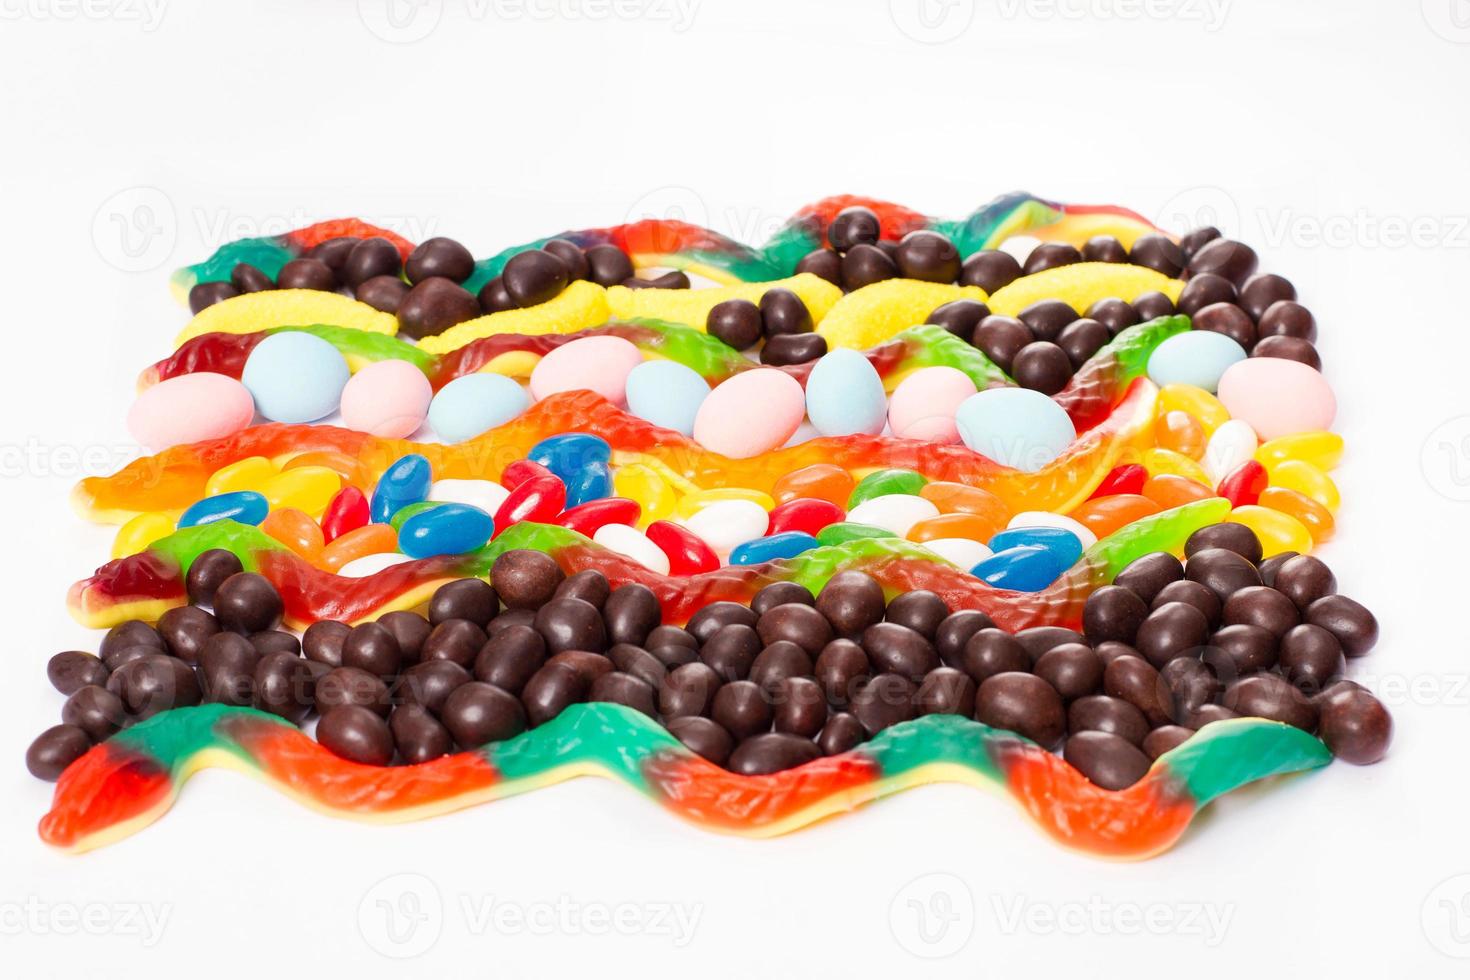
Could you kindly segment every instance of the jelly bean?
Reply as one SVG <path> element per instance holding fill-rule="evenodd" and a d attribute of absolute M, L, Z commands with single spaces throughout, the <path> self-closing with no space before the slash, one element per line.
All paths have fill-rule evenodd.
<path fill-rule="evenodd" d="M 667 557 L 670 575 L 688 575 L 711 571 L 720 567 L 719 558 L 703 540 L 683 526 L 666 520 L 656 520 L 648 525 L 645 534 Z"/>
<path fill-rule="evenodd" d="M 440 555 L 458 555 L 481 547 L 489 541 L 494 531 L 493 517 L 478 508 L 466 504 L 450 503 L 437 503 L 405 520 L 399 531 L 398 544 L 401 552 L 413 558 L 425 558 Z"/>
<path fill-rule="evenodd" d="M 1028 511 L 1015 514 L 1007 525 L 1007 530 L 1037 528 L 1055 528 L 1070 532 L 1076 536 L 1084 549 L 1092 547 L 1097 541 L 1096 537 L 1079 522 L 1067 516 L 1044 511 Z"/>
<path fill-rule="evenodd" d="M 1215 484 L 1254 456 L 1257 448 L 1257 440 L 1254 430 L 1244 421 L 1233 419 L 1221 424 L 1210 437 L 1201 462 L 1207 474 Z"/>
<path fill-rule="evenodd" d="M 985 517 L 993 523 L 997 529 L 1004 527 L 1010 516 L 1009 508 L 999 497 L 983 489 L 949 481 L 937 481 L 928 484 L 919 491 L 919 495 L 933 502 L 942 513 L 968 513 Z"/>
<path fill-rule="evenodd" d="M 1019 546 L 1008 550 L 996 552 L 973 567 L 971 573 L 993 587 L 1022 592 L 1035 592 L 1046 588 L 1065 571 L 1056 553 L 1047 548 L 1035 546 Z"/>
<path fill-rule="evenodd" d="M 320 467 L 329 469 L 338 474 L 344 484 L 365 485 L 373 480 L 374 475 L 363 460 L 345 453 L 332 451 L 314 451 L 296 455 L 282 463 L 281 470 L 286 471 L 308 467 Z"/>
<path fill-rule="evenodd" d="M 631 413 L 656 425 L 677 431 L 687 436 L 692 434 L 695 418 L 701 405 L 710 392 L 710 386 L 696 371 L 675 361 L 660 360 L 644 362 L 633 368 L 626 380 L 626 395 L 628 408 Z"/>
<path fill-rule="evenodd" d="M 955 444 L 960 438 L 955 417 L 960 405 L 977 391 L 976 382 L 963 372 L 949 365 L 919 368 L 898 384 L 889 403 L 888 420 L 893 435 L 900 438 L 916 439 L 938 444 Z"/>
<path fill-rule="evenodd" d="M 541 464 L 527 459 L 514 461 L 506 466 L 502 472 L 500 482 L 507 492 L 512 491 L 522 483 L 530 479 L 555 476 L 550 469 Z"/>
<path fill-rule="evenodd" d="M 431 486 L 429 496 L 430 501 L 462 503 L 474 506 L 492 515 L 505 500 L 509 492 L 503 485 L 490 480 L 462 479 L 436 480 Z"/>
<path fill-rule="evenodd" d="M 613 476 L 613 487 L 615 495 L 636 501 L 642 509 L 642 521 L 650 524 L 667 518 L 675 512 L 677 497 L 673 488 L 651 467 L 636 463 L 620 467 Z"/>
<path fill-rule="evenodd" d="M 244 365 L 240 380 L 250 392 L 260 415 L 272 421 L 291 423 L 309 423 L 324 418 L 337 410 L 342 392 L 351 377 L 346 360 L 336 347 L 316 335 L 298 331 L 283 331 L 267 336 L 252 349 Z"/>
<path fill-rule="evenodd" d="M 619 497 L 607 497 L 568 508 L 557 518 L 555 523 L 591 538 L 599 528 L 609 524 L 636 526 L 642 510 L 637 501 Z"/>
<path fill-rule="evenodd" d="M 1140 494 L 1149 475 L 1146 468 L 1138 464 L 1125 464 L 1114 468 L 1104 478 L 1088 499 L 1094 499 L 1123 494 Z"/>
<path fill-rule="evenodd" d="M 534 478 L 518 484 L 509 494 L 493 517 L 494 526 L 496 534 L 519 522 L 551 523 L 562 513 L 566 502 L 566 490 L 564 484 L 554 476 Z"/>
<path fill-rule="evenodd" d="M 923 546 L 944 560 L 962 569 L 970 569 L 991 556 L 992 552 L 986 545 L 978 541 L 962 538 L 937 538 L 923 542 Z"/>
<path fill-rule="evenodd" d="M 424 372 L 412 363 L 401 359 L 385 359 L 367 365 L 354 374 L 342 390 L 340 408 L 343 426 L 384 438 L 407 438 L 424 423 L 433 395 L 432 387 Z"/>
<path fill-rule="evenodd" d="M 1163 509 L 1170 509 L 1192 502 L 1209 498 L 1215 496 L 1212 486 L 1208 486 L 1196 480 L 1175 474 L 1161 474 L 1149 477 L 1143 488 L 1143 495 L 1154 501 Z"/>
<path fill-rule="evenodd" d="M 475 373 L 451 380 L 435 395 L 429 406 L 427 419 L 439 437 L 446 442 L 455 443 L 471 439 L 491 429 L 508 423 L 523 413 L 530 403 L 529 397 L 519 383 L 506 376 L 490 373 Z"/>
<path fill-rule="evenodd" d="M 1162 508 L 1157 502 L 1145 496 L 1137 494 L 1116 494 L 1107 497 L 1093 498 L 1073 510 L 1069 516 L 1085 527 L 1100 540 L 1128 524 L 1159 512 Z"/>
<path fill-rule="evenodd" d="M 802 531 L 813 535 L 826 526 L 843 520 L 845 515 L 843 509 L 829 501 L 816 498 L 795 498 L 778 505 L 770 511 L 768 534 L 773 535 L 790 531 Z"/>
<path fill-rule="evenodd" d="M 606 524 L 597 530 L 593 536 L 593 542 L 612 551 L 626 556 L 658 574 L 669 574 L 671 567 L 671 558 L 647 536 L 633 527 L 622 524 Z"/>
<path fill-rule="evenodd" d="M 254 417 L 255 408 L 250 392 L 239 381 L 225 375 L 204 371 L 174 377 L 158 382 L 142 392 L 127 413 L 126 422 L 129 435 L 155 453 L 172 447 L 229 436 L 249 426 Z"/>
<path fill-rule="evenodd" d="M 1256 458 L 1270 469 L 1278 463 L 1288 460 L 1296 460 L 1312 464 L 1324 472 L 1334 469 L 1339 463 L 1344 445 L 1342 436 L 1326 431 L 1310 431 L 1279 437 L 1263 443 L 1256 452 Z"/>
<path fill-rule="evenodd" d="M 1181 384 L 1170 384 L 1161 387 L 1157 405 L 1157 414 L 1162 415 L 1175 410 L 1185 411 L 1199 421 L 1207 434 L 1212 434 L 1221 425 L 1230 419 L 1230 414 L 1214 395 L 1196 386 Z"/>
<path fill-rule="evenodd" d="M 261 489 L 273 508 L 284 507 L 298 509 L 315 516 L 322 514 L 342 485 L 341 477 L 334 471 L 323 467 L 302 467 L 284 471 L 268 480 Z"/>
<path fill-rule="evenodd" d="M 312 564 L 320 564 L 325 544 L 324 532 L 311 517 L 302 510 L 288 507 L 273 510 L 260 525 L 261 530 Z"/>
<path fill-rule="evenodd" d="M 774 510 L 775 502 L 771 495 L 753 489 L 733 487 L 701 490 L 686 495 L 680 499 L 677 510 L 679 517 L 685 519 L 689 518 L 710 504 L 722 501 L 739 500 L 754 503 L 764 511 Z"/>
<path fill-rule="evenodd" d="M 1229 500 L 1233 507 L 1252 505 L 1258 502 L 1260 494 L 1268 484 L 1268 475 L 1264 466 L 1254 459 L 1249 459 L 1224 478 L 1216 488 L 1216 494 Z"/>
<path fill-rule="evenodd" d="M 376 574 L 388 568 L 414 560 L 407 556 L 399 553 L 379 552 L 363 556 L 346 563 L 336 570 L 336 574 L 350 578 L 365 578 Z"/>
<path fill-rule="evenodd" d="M 854 540 L 868 538 L 882 539 L 899 537 L 890 530 L 873 525 L 844 521 L 824 527 L 816 536 L 819 543 L 823 546 L 831 546 Z"/>
<path fill-rule="evenodd" d="M 840 436 L 856 434 L 876 435 L 882 431 L 886 421 L 887 403 L 883 382 L 875 368 L 865 355 L 858 351 L 849 349 L 835 349 L 819 358 L 809 374 L 805 389 L 807 414 L 814 428 L 823 436 Z"/>
<path fill-rule="evenodd" d="M 617 405 L 624 405 L 627 379 L 632 370 L 643 362 L 642 352 L 631 342 L 621 337 L 604 335 L 576 339 L 550 350 L 537 363 L 529 378 L 529 386 L 533 397 L 539 401 L 557 393 L 585 389 L 596 393 Z"/>
<path fill-rule="evenodd" d="M 346 485 L 341 488 L 328 505 L 322 517 L 321 526 L 325 541 L 329 543 L 346 532 L 367 525 L 369 517 L 369 505 L 366 496 L 356 486 Z"/>
<path fill-rule="evenodd" d="M 115 559 L 130 556 L 141 552 L 156 541 L 173 533 L 176 528 L 176 522 L 169 514 L 161 512 L 144 512 L 136 515 L 121 526 L 114 539 L 110 556 Z"/>
<path fill-rule="evenodd" d="M 415 516 L 441 506 L 441 503 L 432 501 L 421 501 L 406 505 L 394 513 L 389 523 L 392 528 L 401 535 L 404 523 Z"/>
<path fill-rule="evenodd" d="M 179 529 L 192 527 L 227 519 L 243 524 L 258 525 L 265 519 L 269 511 L 269 504 L 266 498 L 258 492 L 245 490 L 226 493 L 202 499 L 185 510 L 177 525 Z"/>
<path fill-rule="evenodd" d="M 1335 483 L 1326 473 L 1309 463 L 1298 460 L 1287 460 L 1267 468 L 1271 484 L 1296 491 L 1312 499 L 1330 511 L 1335 512 L 1341 505 L 1340 492 Z"/>
<path fill-rule="evenodd" d="M 336 570 L 366 556 L 383 553 L 395 553 L 397 549 L 397 535 L 393 528 L 386 524 L 369 524 L 345 532 L 327 545 L 322 554 L 322 566 L 328 570 Z"/>
<path fill-rule="evenodd" d="M 370 516 L 373 523 L 387 523 L 394 513 L 403 506 L 425 500 L 432 482 L 432 471 L 428 459 L 419 454 L 407 454 L 390 465 L 379 480 L 373 492 L 370 503 Z"/>
<path fill-rule="evenodd" d="M 729 561 L 732 566 L 759 564 L 771 560 L 792 558 L 819 545 L 814 535 L 801 531 L 786 531 L 745 542 L 731 551 Z"/>
<path fill-rule="evenodd" d="M 1331 512 L 1315 500 L 1298 491 L 1283 487 L 1269 486 L 1261 494 L 1258 503 L 1262 506 L 1279 511 L 1295 518 L 1305 526 L 1317 545 L 1331 539 L 1335 530 L 1335 520 Z"/>
<path fill-rule="evenodd" d="M 1083 545 L 1077 534 L 1069 530 L 1053 527 L 1018 527 L 1005 530 L 995 535 L 987 544 L 997 556 L 1020 547 L 1047 549 L 1052 553 L 1059 567 L 1065 569 L 1075 563 L 1083 554 Z"/>
<path fill-rule="evenodd" d="M 848 471 L 833 464 L 817 463 L 790 472 L 778 479 L 773 488 L 774 499 L 779 502 L 800 498 L 813 498 L 826 500 L 844 509 L 855 484 L 854 479 Z"/>
<path fill-rule="evenodd" d="M 696 417 L 693 436 L 702 447 L 732 458 L 749 458 L 782 446 L 796 432 L 805 416 L 805 397 L 800 383 L 788 374 L 774 368 L 765 367 L 738 373 L 719 384 L 703 402 Z"/>
<path fill-rule="evenodd" d="M 905 537 L 918 521 L 939 516 L 938 508 L 929 500 L 914 494 L 887 494 L 869 499 L 848 510 L 848 518 L 852 523 L 865 524 L 885 528 L 900 537 Z"/>
<path fill-rule="evenodd" d="M 1298 519 L 1287 513 L 1259 505 L 1249 505 L 1235 508 L 1226 519 L 1230 522 L 1242 524 L 1250 528 L 1262 542 L 1263 558 L 1287 551 L 1293 551 L 1306 554 L 1312 550 L 1313 541 L 1309 531 Z"/>
<path fill-rule="evenodd" d="M 1190 414 L 1180 410 L 1174 410 L 1163 414 L 1156 419 L 1154 427 L 1154 437 L 1158 446 L 1178 452 L 1198 461 L 1204 451 L 1206 437 L 1201 423 Z"/>
<path fill-rule="evenodd" d="M 1219 381 L 1219 399 L 1231 415 L 1250 424 L 1262 440 L 1270 440 L 1282 436 L 1328 429 L 1336 416 L 1336 399 L 1331 387 L 1320 372 L 1301 362 L 1273 357 L 1257 357 L 1232 365 Z"/>
<path fill-rule="evenodd" d="M 989 541 L 1000 529 L 988 517 L 961 512 L 937 515 L 918 522 L 911 527 L 906 535 L 909 540 L 922 543 L 945 538 L 967 539 L 983 543 Z"/>
<path fill-rule="evenodd" d="M 1170 474 L 1183 476 L 1207 486 L 1211 483 L 1208 474 L 1200 464 L 1188 457 L 1174 451 L 1155 447 L 1143 451 L 1140 455 L 1141 463 L 1151 475 Z"/>
<path fill-rule="evenodd" d="M 863 503 L 876 497 L 895 494 L 918 495 L 928 481 L 923 475 L 911 470 L 901 469 L 883 469 L 872 472 L 859 481 L 846 502 L 847 509 L 851 510 Z"/>
<path fill-rule="evenodd" d="M 612 479 L 608 462 L 596 461 L 590 463 L 566 482 L 567 506 L 571 507 L 610 496 L 612 492 Z"/>
<path fill-rule="evenodd" d="M 1222 377 L 1230 367 L 1247 359 L 1247 353 L 1239 343 L 1224 334 L 1201 330 L 1194 330 L 1167 338 L 1158 345 L 1149 357 L 1147 365 L 1147 375 L 1157 385 L 1187 384 L 1213 393 L 1219 385 Z"/>
<path fill-rule="evenodd" d="M 769 525 L 768 514 L 763 507 L 747 499 L 724 499 L 708 504 L 684 521 L 685 526 L 704 541 L 719 555 L 726 555 L 739 544 L 765 535 Z"/>
<path fill-rule="evenodd" d="M 1060 456 L 1076 438 L 1076 432 L 1071 419 L 1056 401 L 1037 391 L 1013 387 L 997 387 L 982 391 L 965 400 L 958 409 L 956 419 L 961 438 L 965 445 L 999 463 L 1026 472 L 1036 472 Z"/>
<path fill-rule="evenodd" d="M 266 482 L 277 474 L 278 469 L 270 460 L 262 456 L 253 456 L 242 459 L 216 470 L 206 481 L 205 496 L 213 496 L 243 490 L 259 490 Z"/>
<path fill-rule="evenodd" d="M 565 483 L 569 483 L 588 466 L 594 463 L 609 463 L 611 456 L 610 445 L 600 437 L 586 433 L 574 432 L 548 437 L 535 444 L 527 454 L 528 459 L 545 467 Z"/>

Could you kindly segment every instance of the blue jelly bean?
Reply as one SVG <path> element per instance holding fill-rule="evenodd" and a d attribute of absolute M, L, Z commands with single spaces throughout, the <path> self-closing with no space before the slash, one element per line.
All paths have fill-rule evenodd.
<path fill-rule="evenodd" d="M 480 548 L 490 540 L 494 532 L 494 519 L 482 509 L 467 504 L 444 503 L 418 513 L 403 522 L 398 539 L 399 551 L 412 558 L 425 558 L 440 555 L 458 555 Z"/>
<path fill-rule="evenodd" d="M 1058 560 L 1057 553 L 1042 547 L 1031 545 L 1021 545 L 995 554 L 973 567 L 971 573 L 993 587 L 1023 592 L 1035 592 L 1044 589 L 1059 577 L 1066 567 Z"/>
<path fill-rule="evenodd" d="M 752 565 L 775 559 L 792 558 L 819 546 L 818 540 L 807 532 L 790 531 L 757 538 L 740 544 L 729 553 L 729 565 Z"/>
<path fill-rule="evenodd" d="M 390 523 L 392 517 L 401 507 L 427 499 L 432 482 L 432 471 L 428 460 L 420 454 L 409 454 L 395 461 L 381 476 L 374 490 L 370 505 L 370 518 L 372 523 Z"/>
<path fill-rule="evenodd" d="M 594 435 L 579 432 L 557 435 L 543 439 L 532 447 L 527 458 L 547 468 L 565 482 L 569 483 L 592 463 L 609 463 L 612 450 L 606 441 Z"/>
<path fill-rule="evenodd" d="M 612 479 L 608 462 L 596 461 L 585 466 L 580 472 L 572 474 L 571 479 L 564 479 L 567 495 L 566 508 L 611 496 L 612 490 Z"/>
<path fill-rule="evenodd" d="M 266 497 L 257 492 L 245 490 L 220 494 L 202 499 L 189 507 L 180 518 L 177 527 L 184 528 L 197 526 L 228 519 L 242 524 L 259 525 L 269 513 L 269 503 Z"/>
<path fill-rule="evenodd" d="M 1050 527 L 1019 527 L 1004 530 L 993 536 L 989 543 L 991 550 L 997 553 L 1021 546 L 1041 547 L 1054 552 L 1063 568 L 1069 567 L 1081 557 L 1083 549 L 1080 539 L 1069 529 Z"/>
<path fill-rule="evenodd" d="M 695 417 L 700 406 L 710 393 L 710 386 L 696 371 L 675 361 L 653 360 L 638 365 L 628 374 L 625 387 L 628 408 L 631 413 L 656 425 L 678 431 L 686 435 L 692 434 Z"/>

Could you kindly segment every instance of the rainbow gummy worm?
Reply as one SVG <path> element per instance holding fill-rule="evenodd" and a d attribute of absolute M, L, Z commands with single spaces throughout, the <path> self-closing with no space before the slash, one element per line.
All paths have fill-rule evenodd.
<path fill-rule="evenodd" d="M 1060 843 L 1094 856 L 1138 859 L 1158 854 L 1178 840 L 1196 813 L 1216 797 L 1260 778 L 1321 767 L 1332 758 L 1324 745 L 1309 734 L 1277 722 L 1249 718 L 1217 722 L 1156 761 L 1142 780 L 1122 791 L 1096 787 L 1065 761 L 1021 737 L 954 715 L 932 715 L 893 726 L 851 751 L 770 775 L 741 777 L 694 755 L 652 719 L 619 704 L 575 704 L 553 720 L 511 739 L 413 766 L 375 767 L 342 760 L 287 721 L 253 709 L 213 705 L 172 709 L 121 732 L 91 750 L 65 770 L 39 830 L 46 843 L 76 853 L 105 845 L 148 826 L 170 807 L 191 774 L 205 768 L 229 768 L 254 776 L 314 808 L 339 817 L 386 823 L 419 819 L 526 792 L 582 775 L 599 775 L 623 782 L 676 814 L 706 829 L 754 837 L 776 836 L 916 785 L 939 782 L 1002 786 L 1039 827 Z"/>
<path fill-rule="evenodd" d="M 391 611 L 421 607 L 441 584 L 465 577 L 489 578 L 494 559 L 509 549 L 531 548 L 551 554 L 567 574 L 592 568 L 603 573 L 614 588 L 631 582 L 648 586 L 659 600 L 666 623 L 683 623 L 701 607 L 717 601 L 749 602 L 762 587 L 777 581 L 797 581 L 815 594 L 838 571 L 853 568 L 868 572 L 892 595 L 917 589 L 934 590 L 952 609 L 981 608 L 1001 627 L 1012 632 L 1037 625 L 1079 626 L 1084 602 L 1095 589 L 1110 582 L 1127 563 L 1154 550 L 1178 553 L 1191 532 L 1224 519 L 1230 504 L 1222 498 L 1209 498 L 1141 519 L 1098 542 L 1048 588 L 1032 593 L 996 589 L 919 546 L 896 538 L 866 538 L 815 549 L 793 558 L 751 566 L 729 566 L 687 577 L 661 575 L 564 527 L 523 522 L 512 526 L 484 547 L 466 554 L 406 561 L 361 578 L 345 577 L 316 568 L 256 527 L 225 520 L 183 529 L 156 542 L 138 554 L 111 561 L 69 590 L 68 609 L 80 623 L 100 629 L 131 619 L 155 621 L 170 608 L 187 604 L 185 578 L 192 562 L 205 551 L 218 548 L 234 552 L 246 570 L 258 572 L 271 582 L 283 598 L 285 622 L 298 629 L 327 618 L 356 624 Z"/>

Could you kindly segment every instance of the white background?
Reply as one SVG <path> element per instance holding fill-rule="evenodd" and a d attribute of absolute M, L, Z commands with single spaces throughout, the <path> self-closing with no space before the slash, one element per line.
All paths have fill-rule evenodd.
<path fill-rule="evenodd" d="M 0 435 L 3 456 L 6 697 L 0 719 L 0 964 L 13 977 L 297 976 L 577 977 L 1018 976 L 1465 975 L 1470 946 L 1464 549 L 1470 512 L 1470 343 L 1467 332 L 1470 5 L 1461 0 L 1214 0 L 1063 0 L 875 0 L 817 5 L 774 0 L 659 2 L 421 0 L 390 21 L 383 1 L 202 3 L 167 0 L 0 0 L 4 308 Z M 186 315 L 166 293 L 167 272 L 233 238 L 355 213 L 418 238 L 451 234 L 480 254 L 561 229 L 673 214 L 758 242 L 797 206 L 826 194 L 861 191 L 949 217 L 1015 187 L 1064 201 L 1125 203 L 1175 230 L 1214 219 L 1259 248 L 1264 268 L 1290 276 L 1316 315 L 1348 445 L 1338 537 L 1325 551 L 1344 588 L 1380 615 L 1384 639 L 1358 672 L 1392 704 L 1399 730 L 1391 758 L 1370 769 L 1342 765 L 1234 795 L 1210 808 L 1172 852 L 1146 864 L 1110 865 L 1059 850 L 998 797 L 956 787 L 928 787 L 777 841 L 753 842 L 702 833 L 613 784 L 587 780 L 426 823 L 381 829 L 325 819 L 233 773 L 203 773 L 161 823 L 119 845 L 75 859 L 45 850 L 33 832 L 51 791 L 23 771 L 24 747 L 60 710 L 42 670 L 53 651 L 97 642 L 63 611 L 64 588 L 105 559 L 112 530 L 82 525 L 66 502 L 80 465 L 110 469 L 130 452 L 122 421 L 137 370 L 163 355 Z M 585 921 L 534 932 L 480 913 L 506 905 L 534 914 L 557 902 L 581 912 L 642 916 L 644 929 L 599 936 Z M 417 932 L 386 934 L 379 898 L 408 910 L 413 894 L 424 913 Z M 66 915 L 87 911 L 111 926 L 68 936 Z M 660 909 L 699 916 L 690 936 L 673 934 Z M 136 927 L 141 914 L 165 920 L 160 935 Z M 915 908 L 932 910 L 923 938 Z"/>

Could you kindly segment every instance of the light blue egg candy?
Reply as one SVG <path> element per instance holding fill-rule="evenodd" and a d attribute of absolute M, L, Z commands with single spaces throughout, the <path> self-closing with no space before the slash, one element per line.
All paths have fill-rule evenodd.
<path fill-rule="evenodd" d="M 999 463 L 1027 472 L 1035 472 L 1060 456 L 1076 438 L 1075 428 L 1069 416 L 1052 398 L 1033 390 L 1015 387 L 998 387 L 979 392 L 961 403 L 956 418 L 961 439 L 969 448 Z"/>
<path fill-rule="evenodd" d="M 883 383 L 876 370 L 862 353 L 850 349 L 837 349 L 821 357 L 813 367 L 806 384 L 806 405 L 808 415 L 814 427 L 824 436 L 856 434 L 875 435 L 882 431 L 886 419 L 887 403 Z"/>
<path fill-rule="evenodd" d="M 492 428 L 502 425 L 519 416 L 529 405 L 529 398 L 520 384 L 506 376 L 492 373 L 474 373 L 451 381 L 434 396 L 429 407 L 428 420 L 439 437 L 447 442 L 454 443 L 473 438 Z"/>
<path fill-rule="evenodd" d="M 1147 372 L 1150 379 L 1159 386 L 1175 383 L 1195 386 L 1212 393 L 1216 392 L 1220 378 L 1228 367 L 1247 358 L 1247 354 L 1240 344 L 1226 335 L 1211 331 L 1193 330 L 1167 339 L 1156 348 L 1148 361 Z"/>
<path fill-rule="evenodd" d="M 646 362 L 635 366 L 626 379 L 626 399 L 631 413 L 656 425 L 678 431 L 686 435 L 692 434 L 695 416 L 711 389 L 707 382 L 694 370 L 675 361 L 660 360 Z"/>
<path fill-rule="evenodd" d="M 305 423 L 317 421 L 333 413 L 339 406 L 342 390 L 351 376 L 346 360 L 337 348 L 317 336 L 299 331 L 285 331 L 268 336 L 250 352 L 240 379 L 253 396 L 258 414 L 272 421 L 288 423 Z"/>

